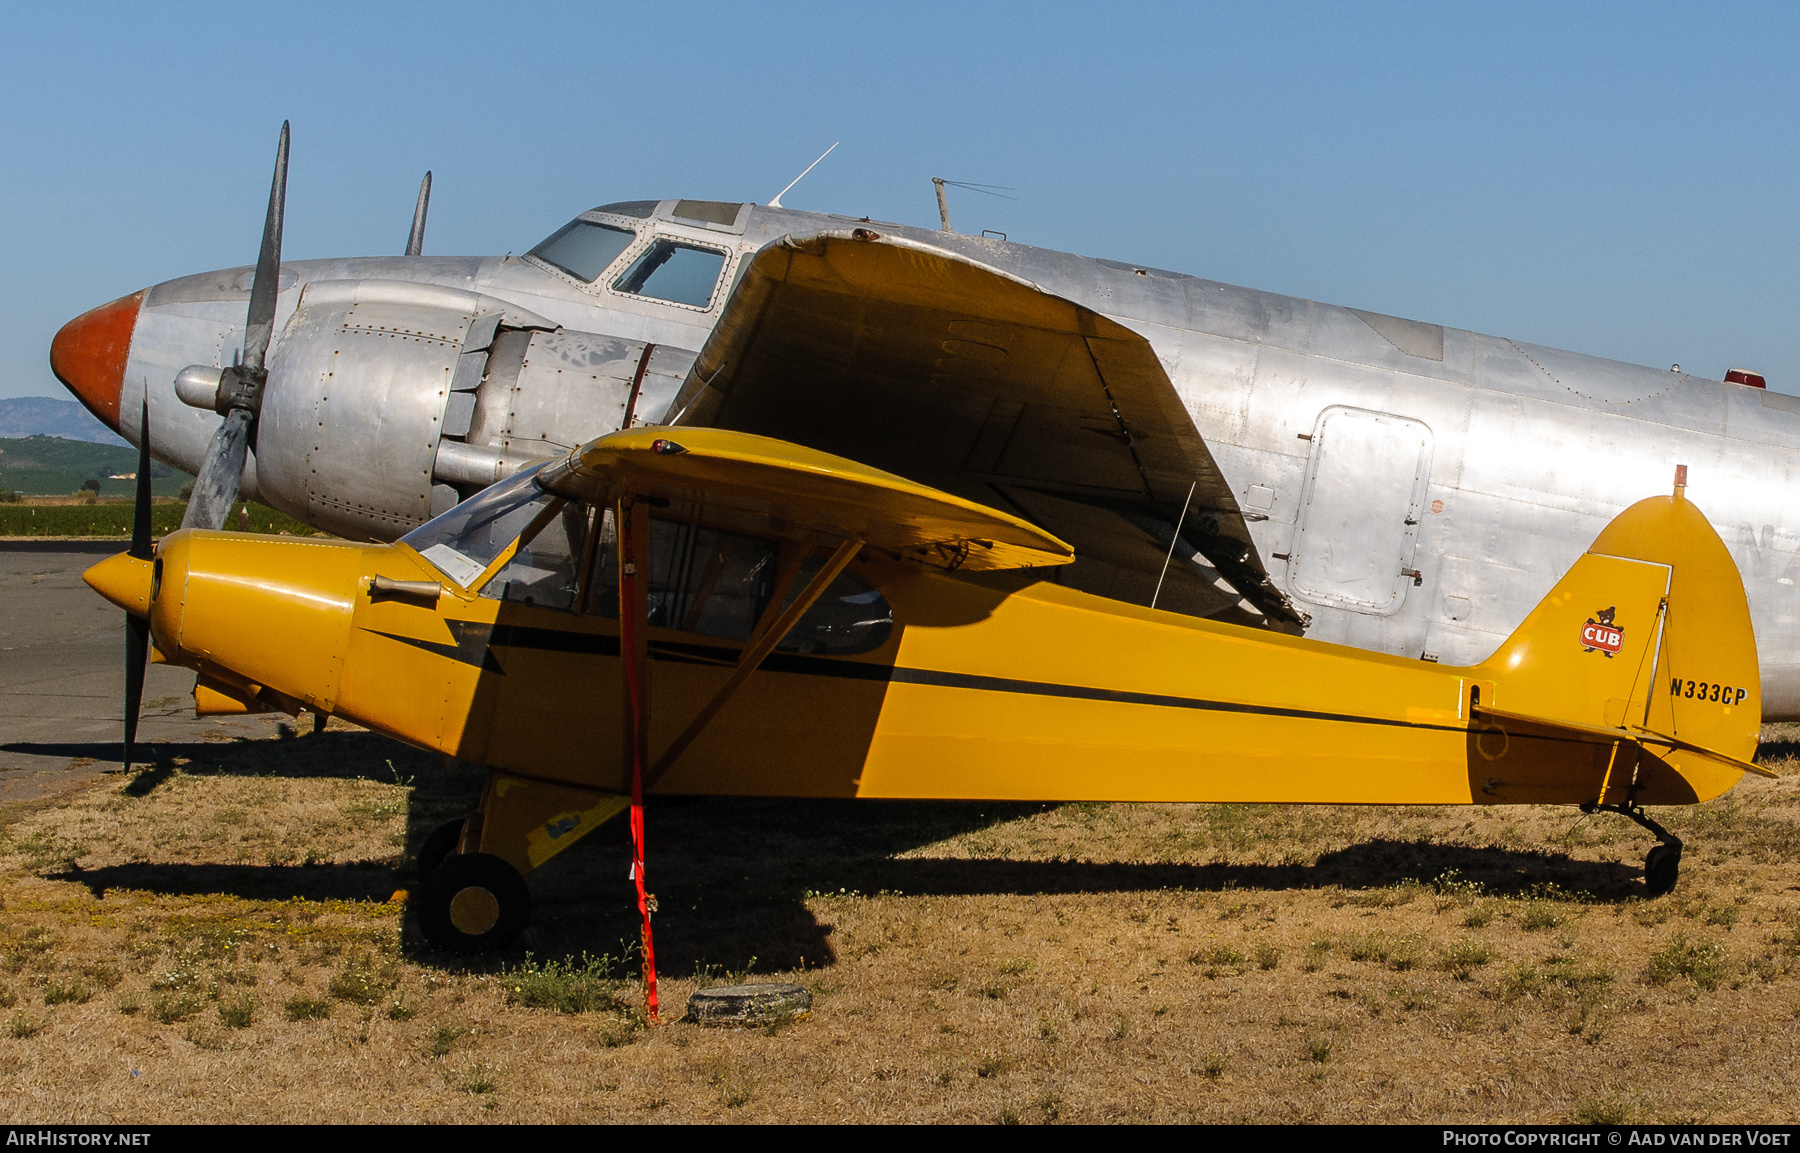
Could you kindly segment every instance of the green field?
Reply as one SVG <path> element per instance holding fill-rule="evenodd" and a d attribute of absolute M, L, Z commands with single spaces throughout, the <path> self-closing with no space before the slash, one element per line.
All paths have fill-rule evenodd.
<path fill-rule="evenodd" d="M 111 478 L 136 473 L 137 451 L 128 447 L 112 446 L 47 436 L 0 439 L 0 492 L 14 491 L 27 495 L 67 495 L 75 493 L 90 479 L 98 482 L 100 496 L 130 498 L 136 489 L 134 480 Z M 151 467 L 153 494 L 176 498 L 192 476 L 159 463 Z"/>
<path fill-rule="evenodd" d="M 91 505 L 38 506 L 19 504 L 0 504 L 0 536 L 116 536 L 122 539 L 129 538 L 133 519 L 133 505 L 129 502 L 102 501 Z M 298 536 L 318 535 L 318 530 L 260 504 L 250 504 L 247 530 L 256 533 L 285 533 Z M 173 501 L 154 505 L 152 509 L 153 535 L 160 536 L 179 528 L 187 502 Z M 236 511 L 228 519 L 226 527 L 235 530 L 241 526 Z"/>

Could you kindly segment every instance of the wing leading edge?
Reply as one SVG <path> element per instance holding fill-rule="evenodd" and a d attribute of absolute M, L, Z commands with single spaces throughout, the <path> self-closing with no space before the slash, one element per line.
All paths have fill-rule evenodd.
<path fill-rule="evenodd" d="M 1007 508 L 1073 544 L 1079 558 L 1060 577 L 1073 587 L 1140 604 L 1150 602 L 1173 542 L 1175 555 L 1158 606 L 1198 615 L 1231 616 L 1243 598 L 1271 622 L 1292 627 L 1306 620 L 1267 578 L 1233 494 L 1146 339 L 1112 320 L 998 269 L 929 245 L 861 228 L 788 237 L 767 246 L 750 262 L 671 410 L 674 425 L 718 427 L 777 438 L 868 464 L 983 506 Z"/>

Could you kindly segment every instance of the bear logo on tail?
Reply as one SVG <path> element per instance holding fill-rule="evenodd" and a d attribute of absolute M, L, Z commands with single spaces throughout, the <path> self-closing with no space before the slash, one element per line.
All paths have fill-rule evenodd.
<path fill-rule="evenodd" d="M 1600 651 L 1609 659 L 1621 651 L 1623 642 L 1623 629 L 1613 622 L 1617 606 L 1610 606 L 1587 619 L 1581 630 L 1581 642 L 1585 652 Z"/>

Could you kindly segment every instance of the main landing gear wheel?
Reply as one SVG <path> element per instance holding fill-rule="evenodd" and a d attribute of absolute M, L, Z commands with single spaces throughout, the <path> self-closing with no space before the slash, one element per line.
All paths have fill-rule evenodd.
<path fill-rule="evenodd" d="M 1644 868 L 1646 888 L 1650 896 L 1662 896 L 1668 894 L 1677 884 L 1682 845 L 1678 842 L 1674 844 L 1659 844 L 1651 849 L 1647 855 Z"/>
<path fill-rule="evenodd" d="M 510 864 L 493 855 L 474 853 L 448 856 L 423 883 L 416 907 L 420 928 L 433 945 L 452 952 L 469 953 L 497 950 L 507 946 L 528 923 L 530 911 L 529 893 L 521 876 Z"/>
<path fill-rule="evenodd" d="M 420 847 L 417 858 L 417 869 L 420 880 L 424 881 L 449 856 L 455 851 L 464 828 L 465 818 L 458 818 L 439 826 L 426 836 Z"/>

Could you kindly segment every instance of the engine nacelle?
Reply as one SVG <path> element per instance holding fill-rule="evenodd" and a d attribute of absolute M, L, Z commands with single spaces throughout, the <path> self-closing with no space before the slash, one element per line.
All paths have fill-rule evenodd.
<path fill-rule="evenodd" d="M 309 282 L 272 352 L 255 444 L 259 497 L 292 516 L 351 539 L 391 540 L 529 461 L 552 457 L 625 424 L 654 423 L 662 417 L 696 355 L 691 351 L 558 328 L 548 320 L 493 297 L 428 284 L 359 280 Z M 203 391 L 197 378 L 182 396 Z"/>

